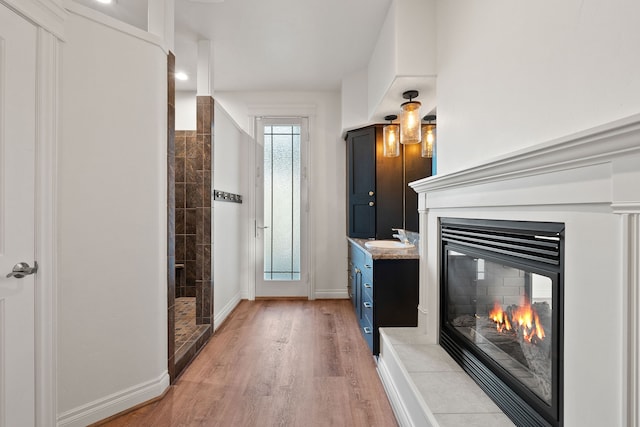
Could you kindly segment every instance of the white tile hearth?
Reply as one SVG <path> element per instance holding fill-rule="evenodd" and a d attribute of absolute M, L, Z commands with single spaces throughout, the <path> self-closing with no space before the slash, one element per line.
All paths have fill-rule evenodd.
<path fill-rule="evenodd" d="M 420 426 L 425 425 L 445 427 L 469 427 L 480 426 L 505 427 L 514 425 L 509 419 L 481 389 L 439 345 L 425 343 L 425 335 L 419 332 L 417 328 L 380 328 L 381 351 L 377 366 L 401 426 Z"/>

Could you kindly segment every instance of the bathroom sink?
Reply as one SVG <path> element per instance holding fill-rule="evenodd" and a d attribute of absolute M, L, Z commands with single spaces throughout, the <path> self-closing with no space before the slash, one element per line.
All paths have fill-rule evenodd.
<path fill-rule="evenodd" d="M 365 247 L 372 249 L 403 249 L 412 248 L 415 246 L 410 243 L 403 243 L 399 241 L 389 240 L 374 240 L 365 242 Z"/>

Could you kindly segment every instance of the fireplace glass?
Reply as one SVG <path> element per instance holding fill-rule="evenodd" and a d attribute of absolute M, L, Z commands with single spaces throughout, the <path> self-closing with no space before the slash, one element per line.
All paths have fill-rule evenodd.
<path fill-rule="evenodd" d="M 441 218 L 441 310 L 440 343 L 512 419 L 520 426 L 562 426 L 562 337 L 564 224 L 554 223 Z"/>
<path fill-rule="evenodd" d="M 551 278 L 480 257 L 449 250 L 447 256 L 449 285 L 447 314 L 450 325 L 496 363 L 521 382 L 550 406 L 552 396 L 551 345 L 553 341 L 552 316 L 553 306 Z"/>

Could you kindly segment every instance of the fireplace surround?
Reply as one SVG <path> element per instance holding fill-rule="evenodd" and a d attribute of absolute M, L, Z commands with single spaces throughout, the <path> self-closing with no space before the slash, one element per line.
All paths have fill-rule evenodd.
<path fill-rule="evenodd" d="M 561 425 L 569 427 L 599 425 L 640 426 L 640 184 L 640 118 L 639 114 L 510 153 L 454 172 L 434 176 L 409 184 L 419 194 L 420 230 L 420 285 L 417 328 L 410 331 L 381 331 L 381 348 L 378 369 L 401 425 L 436 425 L 444 420 L 446 425 L 467 425 L 470 419 L 486 419 L 481 410 L 463 410 L 468 407 L 455 390 L 430 393 L 433 378 L 445 375 L 443 367 L 431 374 L 429 364 L 416 365 L 415 360 L 418 356 L 431 360 L 435 349 L 443 350 L 440 335 L 441 313 L 441 253 L 440 230 L 442 218 L 454 218 L 563 223 L 564 227 L 563 311 Z M 437 404 L 447 401 L 446 410 Z M 483 425 L 496 425 L 488 421 Z"/>
<path fill-rule="evenodd" d="M 441 277 L 440 304 L 440 344 L 518 426 L 559 426 L 562 419 L 562 371 L 563 267 L 564 224 L 560 223 L 450 218 L 440 218 Z"/>

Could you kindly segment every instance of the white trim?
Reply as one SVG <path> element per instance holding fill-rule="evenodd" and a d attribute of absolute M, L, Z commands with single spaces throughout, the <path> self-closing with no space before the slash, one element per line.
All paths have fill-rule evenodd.
<path fill-rule="evenodd" d="M 57 426 L 62 427 L 83 427 L 104 419 L 162 395 L 169 386 L 169 376 L 166 370 L 161 376 L 155 379 L 139 384 L 73 409 L 62 414 L 58 418 Z"/>
<path fill-rule="evenodd" d="M 623 281 L 625 286 L 627 299 L 626 310 L 627 327 L 626 336 L 627 340 L 626 351 L 623 355 L 626 359 L 623 364 L 627 370 L 626 375 L 622 375 L 626 382 L 622 395 L 626 394 L 626 413 L 627 419 L 626 426 L 638 426 L 640 422 L 640 300 L 640 214 L 634 214 L 624 214 L 623 219 L 622 235 L 624 240 L 622 257 Z"/>
<path fill-rule="evenodd" d="M 57 244 L 56 215 L 57 185 L 56 178 L 57 148 L 59 131 L 60 51 L 60 41 L 52 34 L 41 28 L 37 31 L 37 70 L 36 125 L 35 230 L 35 250 L 40 269 L 35 277 L 35 352 L 36 426 L 52 426 L 56 418 L 57 396 L 56 376 L 57 358 L 57 293 L 56 248 Z"/>
<path fill-rule="evenodd" d="M 167 55 L 169 52 L 167 42 L 160 37 L 156 35 L 140 29 L 132 25 L 123 22 L 82 5 L 76 3 L 72 0 L 65 0 L 64 5 L 69 12 L 110 28 L 130 36 L 134 37 L 158 47 Z"/>
<path fill-rule="evenodd" d="M 51 33 L 60 39 L 64 39 L 64 30 L 65 20 L 67 15 L 62 5 L 62 0 L 0 0 L 0 3 L 4 4 L 28 19 L 36 25 Z"/>
<path fill-rule="evenodd" d="M 231 298 L 231 299 L 222 309 L 219 313 L 215 314 L 214 312 L 214 332 L 216 331 L 233 311 L 242 300 L 240 291 Z"/>
<path fill-rule="evenodd" d="M 349 299 L 348 293 L 346 289 L 342 289 L 338 290 L 333 289 L 323 290 L 325 289 L 314 290 L 314 297 L 308 299 Z"/>
<path fill-rule="evenodd" d="M 409 184 L 416 192 L 420 193 L 456 187 L 461 187 L 510 180 L 555 172 L 560 172 L 585 166 L 606 163 L 617 157 L 627 156 L 640 153 L 640 114 L 604 125 L 503 156 L 474 167 L 449 174 L 432 176 Z"/>

